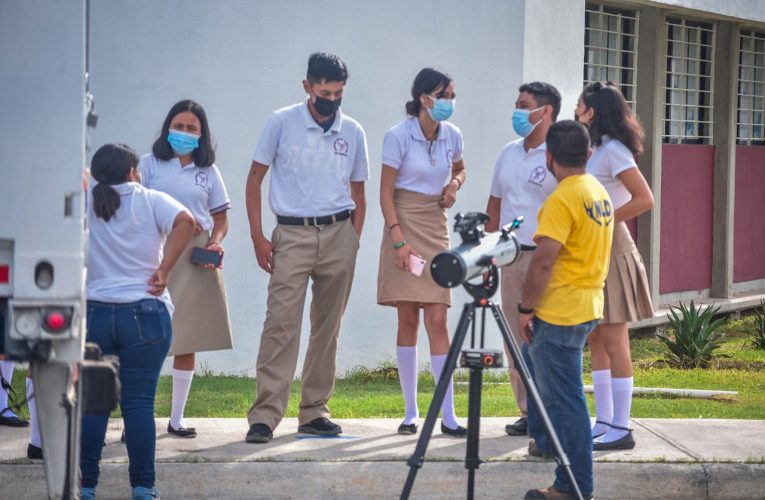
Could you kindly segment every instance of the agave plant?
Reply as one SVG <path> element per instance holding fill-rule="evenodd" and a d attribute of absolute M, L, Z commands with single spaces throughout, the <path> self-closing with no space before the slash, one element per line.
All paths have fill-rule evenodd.
<path fill-rule="evenodd" d="M 683 368 L 702 368 L 708 366 L 714 351 L 719 348 L 723 340 L 724 335 L 716 330 L 724 322 L 724 318 L 714 319 L 720 308 L 719 306 L 696 307 L 692 300 L 688 308 L 682 303 L 677 307 L 670 307 L 669 318 L 672 335 L 658 334 L 659 338 L 669 350 L 668 357 L 671 363 Z"/>
<path fill-rule="evenodd" d="M 755 309 L 754 314 L 754 323 L 752 327 L 753 338 L 752 342 L 752 346 L 757 349 L 765 349 L 765 300 L 762 300 L 759 308 Z"/>

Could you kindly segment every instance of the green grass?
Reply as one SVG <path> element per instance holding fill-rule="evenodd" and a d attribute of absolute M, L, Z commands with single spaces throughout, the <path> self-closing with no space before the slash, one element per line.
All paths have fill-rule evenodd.
<path fill-rule="evenodd" d="M 683 370 L 672 368 L 664 361 L 665 347 L 656 339 L 633 339 L 632 348 L 636 386 L 647 387 L 731 390 L 739 393 L 735 398 L 724 400 L 705 400 L 654 395 L 634 397 L 632 416 L 651 418 L 706 418 L 765 419 L 765 351 L 751 349 L 748 336 L 742 332 L 740 321 L 730 321 L 725 328 L 726 340 L 708 369 Z M 333 418 L 399 418 L 403 413 L 403 402 L 394 363 L 386 362 L 376 369 L 356 368 L 337 381 L 334 395 L 330 402 Z M 245 417 L 255 395 L 255 380 L 249 377 L 208 375 L 195 377 L 186 412 L 186 417 Z M 482 416 L 513 416 L 518 414 L 506 370 L 487 370 L 484 375 L 485 384 L 482 395 Z M 467 412 L 468 385 L 468 373 L 460 369 L 455 377 L 455 403 L 458 415 L 465 418 Z M 169 416 L 171 397 L 171 378 L 163 375 L 160 381 L 156 402 L 156 414 L 160 417 Z M 429 373 L 421 372 L 418 398 L 421 414 L 426 414 L 435 386 Z M 296 380 L 292 388 L 287 417 L 296 417 L 300 395 L 300 381 Z M 23 393 L 24 375 L 19 370 L 14 378 L 14 388 Z M 585 384 L 591 383 L 589 354 L 585 352 Z M 587 395 L 589 409 L 594 412 L 593 396 Z M 26 416 L 26 407 L 21 413 Z"/>

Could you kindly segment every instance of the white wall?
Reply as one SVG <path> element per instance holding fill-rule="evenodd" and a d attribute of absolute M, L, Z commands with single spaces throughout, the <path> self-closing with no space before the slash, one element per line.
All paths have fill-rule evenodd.
<path fill-rule="evenodd" d="M 562 116 L 570 117 L 581 86 L 583 3 L 557 0 L 554 9 L 544 9 L 533 0 L 470 2 L 450 0 L 363 2 L 351 0 L 296 2 L 178 0 L 174 1 L 135 0 L 128 2 L 91 2 L 91 86 L 99 116 L 98 127 L 90 134 L 93 148 L 112 141 L 128 142 L 140 152 L 148 151 L 171 104 L 182 98 L 195 98 L 206 108 L 217 145 L 218 162 L 233 202 L 225 272 L 235 339 L 235 351 L 204 354 L 199 358 L 215 371 L 253 373 L 265 311 L 267 275 L 258 268 L 251 245 L 244 201 L 245 179 L 259 133 L 272 110 L 304 99 L 301 83 L 309 54 L 317 50 L 335 51 L 347 62 L 350 74 L 342 110 L 360 121 L 367 131 L 371 168 L 367 192 L 369 208 L 357 265 L 357 274 L 343 326 L 338 359 L 339 373 L 357 364 L 372 366 L 395 356 L 395 310 L 376 306 L 376 278 L 382 222 L 378 201 L 381 140 L 386 130 L 404 117 L 403 109 L 414 76 L 424 66 L 442 67 L 454 77 L 458 96 L 453 122 L 463 129 L 468 180 L 452 213 L 485 209 L 493 163 L 503 144 L 514 138 L 510 118 L 519 85 L 530 78 L 548 80 L 566 93 Z M 454 326 L 467 294 L 456 289 L 450 324 Z M 554 19 L 566 19 L 567 26 L 552 37 L 547 25 Z M 421 333 L 421 364 L 427 363 L 427 343 Z M 308 317 L 305 313 L 301 362 L 308 331 Z M 266 227 L 273 227 L 271 215 L 265 218 Z"/>
<path fill-rule="evenodd" d="M 659 4 L 663 4 L 667 7 L 677 7 L 695 10 L 705 13 L 722 15 L 740 19 L 761 22 L 765 22 L 765 3 L 761 0 L 651 0 L 650 3 Z"/>

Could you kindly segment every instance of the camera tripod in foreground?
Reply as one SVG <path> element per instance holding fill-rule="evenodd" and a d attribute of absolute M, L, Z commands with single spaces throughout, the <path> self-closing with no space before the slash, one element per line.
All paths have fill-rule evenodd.
<path fill-rule="evenodd" d="M 414 452 L 407 462 L 410 468 L 401 496 L 402 500 L 409 498 L 417 472 L 423 465 L 426 451 L 445 394 L 468 330 L 472 325 L 470 349 L 461 352 L 461 366 L 470 368 L 467 444 L 465 466 L 468 470 L 467 499 L 474 499 L 475 471 L 480 466 L 479 447 L 481 399 L 483 369 L 501 367 L 502 351 L 484 349 L 486 310 L 491 309 L 508 350 L 511 355 L 533 405 L 537 411 L 552 446 L 558 464 L 563 468 L 577 498 L 583 498 L 575 479 L 567 456 L 561 445 L 517 345 L 501 309 L 489 299 L 498 290 L 498 268 L 493 263 L 488 265 L 489 270 L 481 284 L 462 283 L 473 298 L 473 302 L 465 303 L 441 376 L 439 380 Z M 476 349 L 476 312 L 481 309 L 481 326 L 479 343 Z"/>

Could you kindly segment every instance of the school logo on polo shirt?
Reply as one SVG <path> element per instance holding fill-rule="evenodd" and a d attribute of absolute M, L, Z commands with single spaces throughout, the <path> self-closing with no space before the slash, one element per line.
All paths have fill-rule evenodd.
<path fill-rule="evenodd" d="M 546 177 L 548 172 L 545 166 L 537 166 L 531 171 L 528 182 L 536 185 L 541 187 Z"/>
<path fill-rule="evenodd" d="M 200 169 L 195 175 L 195 183 L 197 186 L 204 187 L 206 188 L 208 184 L 209 179 L 208 178 L 208 174 L 206 170 L 207 169 Z"/>
<path fill-rule="evenodd" d="M 453 159 L 454 151 L 451 149 L 447 149 L 446 154 L 446 156 L 447 166 L 451 167 Z"/>
<path fill-rule="evenodd" d="M 348 155 L 349 147 L 348 143 L 345 139 L 341 138 L 336 138 L 333 144 L 333 147 L 335 155 L 339 155 L 347 157 Z"/>

